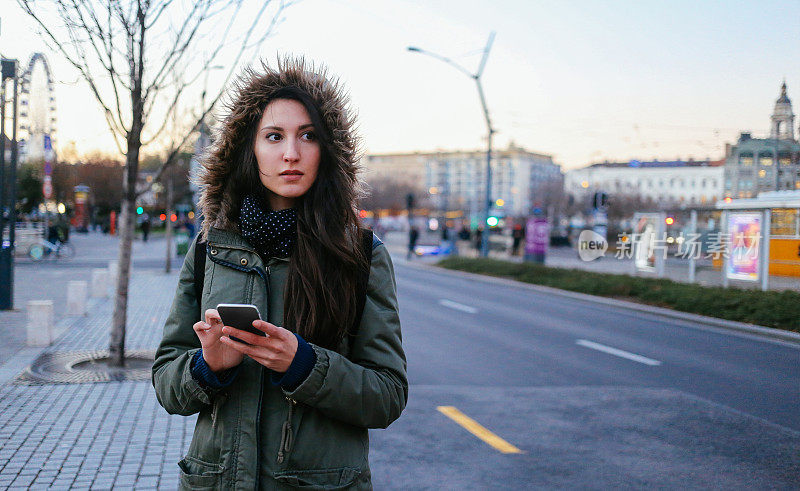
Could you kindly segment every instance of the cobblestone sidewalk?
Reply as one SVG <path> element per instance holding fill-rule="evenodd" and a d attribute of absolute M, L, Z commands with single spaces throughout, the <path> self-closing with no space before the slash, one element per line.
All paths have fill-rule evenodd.
<path fill-rule="evenodd" d="M 0 386 L 0 489 L 52 488 L 58 489 L 175 489 L 178 484 L 178 462 L 187 449 L 196 417 L 169 416 L 158 404 L 150 382 L 116 382 L 58 385 L 17 385 L 10 381 Z M 169 309 L 178 273 L 169 274 L 139 269 L 131 280 L 126 349 L 155 350 L 161 337 L 163 321 Z M 107 349 L 112 306 L 110 298 L 94 303 L 88 316 L 64 321 L 67 332 L 45 352 L 57 352 Z"/>

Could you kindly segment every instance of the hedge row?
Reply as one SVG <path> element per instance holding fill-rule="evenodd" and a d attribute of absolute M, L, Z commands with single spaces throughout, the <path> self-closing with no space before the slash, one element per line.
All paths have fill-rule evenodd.
<path fill-rule="evenodd" d="M 800 332 L 800 291 L 773 291 L 747 290 L 735 288 L 709 287 L 676 282 L 671 280 L 589 272 L 581 270 L 546 267 L 535 263 L 519 263 L 483 258 L 479 259 L 452 257 L 440 261 L 437 265 L 445 268 L 505 278 L 577 292 L 634 301 L 681 311 L 793 331 Z"/>

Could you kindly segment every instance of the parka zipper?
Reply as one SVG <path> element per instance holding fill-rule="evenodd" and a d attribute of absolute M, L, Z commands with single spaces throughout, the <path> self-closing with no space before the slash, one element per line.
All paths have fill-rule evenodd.
<path fill-rule="evenodd" d="M 261 437 L 261 422 L 262 402 L 264 394 L 264 373 L 265 367 L 260 365 L 259 390 L 259 394 L 256 419 L 256 432 L 257 462 L 255 472 L 255 490 L 258 491 L 260 488 L 260 481 L 262 454 L 262 450 L 260 441 Z M 271 307 L 269 296 L 270 290 L 269 280 L 270 276 L 270 266 L 265 266 L 265 276 L 261 277 L 264 279 L 266 291 L 267 309 L 266 319 L 268 320 Z"/>
<path fill-rule="evenodd" d="M 294 440 L 292 425 L 292 419 L 294 408 L 296 401 L 286 396 L 286 399 L 288 403 L 288 412 L 286 421 L 283 423 L 281 433 L 281 440 L 277 458 L 277 463 L 283 463 L 287 454 L 290 452 L 293 446 Z"/>

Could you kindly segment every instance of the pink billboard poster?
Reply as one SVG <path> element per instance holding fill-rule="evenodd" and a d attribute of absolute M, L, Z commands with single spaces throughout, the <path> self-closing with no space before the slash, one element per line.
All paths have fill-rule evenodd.
<path fill-rule="evenodd" d="M 531 217 L 527 219 L 526 230 L 526 242 L 525 249 L 526 255 L 545 255 L 547 251 L 549 243 L 549 225 L 545 217 Z"/>
<path fill-rule="evenodd" d="M 729 251 L 726 261 L 726 275 L 731 279 L 754 281 L 758 280 L 760 272 L 759 252 L 761 235 L 761 213 L 730 213 L 728 219 L 729 244 L 728 245 Z"/>

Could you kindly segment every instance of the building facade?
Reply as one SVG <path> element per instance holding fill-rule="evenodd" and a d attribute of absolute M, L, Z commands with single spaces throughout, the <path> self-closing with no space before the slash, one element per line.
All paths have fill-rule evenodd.
<path fill-rule="evenodd" d="M 483 212 L 486 195 L 486 151 L 457 151 L 423 153 L 376 155 L 367 156 L 363 165 L 367 168 L 367 179 L 387 179 L 416 185 L 420 193 L 427 195 L 429 201 L 437 210 L 462 210 L 466 216 L 477 217 Z M 549 199 L 560 195 L 563 189 L 563 174 L 559 165 L 555 164 L 551 156 L 532 152 L 510 145 L 507 149 L 494 151 L 492 155 L 492 188 L 491 197 L 496 213 L 507 216 L 520 216 L 529 214 L 534 207 L 545 205 Z"/>
<path fill-rule="evenodd" d="M 607 193 L 611 196 L 634 197 L 652 201 L 657 206 L 696 205 L 712 205 L 723 196 L 724 161 L 658 161 L 642 162 L 634 160 L 624 163 L 597 163 L 584 168 L 567 171 L 565 185 L 566 192 L 580 199 L 587 194 L 602 191 Z"/>
<path fill-rule="evenodd" d="M 794 115 L 785 82 L 781 88 L 781 93 L 776 102 L 771 119 L 770 138 L 753 138 L 751 133 L 741 133 L 738 142 L 730 148 L 726 155 L 725 168 L 724 197 L 751 198 L 762 192 L 783 190 L 800 189 L 800 145 L 795 137 L 794 126 Z"/>

